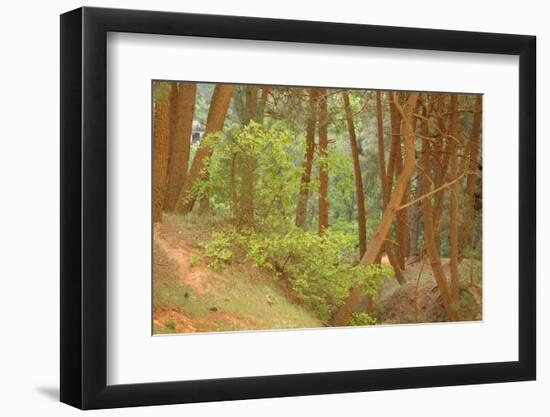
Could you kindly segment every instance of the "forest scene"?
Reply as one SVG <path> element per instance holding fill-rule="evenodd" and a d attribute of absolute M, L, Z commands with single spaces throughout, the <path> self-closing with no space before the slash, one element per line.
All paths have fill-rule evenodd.
<path fill-rule="evenodd" d="M 468 94 L 311 87 L 152 81 L 153 334 L 290 329 L 468 321 L 482 320 L 482 95 Z"/>

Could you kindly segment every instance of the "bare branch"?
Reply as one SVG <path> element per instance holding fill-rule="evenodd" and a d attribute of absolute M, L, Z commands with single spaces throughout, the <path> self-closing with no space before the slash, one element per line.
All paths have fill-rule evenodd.
<path fill-rule="evenodd" d="M 429 192 L 418 198 L 396 208 L 395 211 L 398 211 L 413 205 L 437 193 L 459 181 L 466 176 L 470 172 L 465 172 L 453 180 L 449 182 L 443 184 L 439 187 Z"/>

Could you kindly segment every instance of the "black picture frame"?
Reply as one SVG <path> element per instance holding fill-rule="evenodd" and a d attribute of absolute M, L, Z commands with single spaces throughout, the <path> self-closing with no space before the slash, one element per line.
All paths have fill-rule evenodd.
<path fill-rule="evenodd" d="M 533 380 L 536 376 L 536 123 L 536 38 L 531 36 L 272 19 L 83 7 L 61 15 L 61 359 L 61 401 L 82 409 L 90 409 L 320 394 Z M 108 32 L 120 32 L 328 44 L 516 55 L 519 59 L 519 314 L 519 361 L 505 362 L 265 376 L 107 386 L 107 179 L 106 42 Z"/>

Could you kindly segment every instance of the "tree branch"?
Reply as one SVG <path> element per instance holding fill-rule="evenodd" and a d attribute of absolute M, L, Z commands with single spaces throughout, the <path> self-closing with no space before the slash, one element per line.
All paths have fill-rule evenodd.
<path fill-rule="evenodd" d="M 437 193 L 459 181 L 467 175 L 471 173 L 465 172 L 453 180 L 449 182 L 443 184 L 439 187 L 429 192 L 418 198 L 396 208 L 395 211 L 398 211 L 413 205 Z"/>

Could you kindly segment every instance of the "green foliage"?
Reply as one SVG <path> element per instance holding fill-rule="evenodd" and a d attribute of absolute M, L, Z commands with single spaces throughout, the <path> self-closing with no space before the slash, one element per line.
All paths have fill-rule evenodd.
<path fill-rule="evenodd" d="M 199 198 L 207 194 L 216 212 L 229 217 L 237 212 L 238 207 L 234 207 L 232 191 L 238 193 L 244 162 L 253 161 L 252 175 L 254 179 L 254 210 L 257 218 L 273 226 L 277 221 L 286 220 L 294 208 L 295 194 L 298 190 L 301 171 L 294 161 L 303 153 L 300 146 L 296 145 L 295 134 L 283 123 L 273 123 L 268 127 L 252 121 L 244 128 L 234 127 L 217 134 L 205 137 L 201 146 L 210 146 L 214 152 L 205 164 L 205 171 L 210 175 L 204 175 L 204 180 L 194 182 L 190 198 Z"/>
<path fill-rule="evenodd" d="M 171 320 L 166 321 L 165 325 L 169 330 L 174 331 L 176 330 L 176 324 L 173 320 L 169 319 Z"/>
<path fill-rule="evenodd" d="M 361 288 L 363 292 L 373 299 L 376 299 L 378 295 L 377 291 L 383 279 L 387 277 L 391 277 L 394 275 L 394 271 L 392 267 L 385 265 L 381 265 L 374 264 L 363 267 L 365 277 L 360 283 Z"/>
<path fill-rule="evenodd" d="M 200 146 L 192 145 L 190 161 L 199 148 L 209 147 L 213 153 L 205 160 L 202 180 L 194 182 L 189 198 L 198 200 L 207 196 L 212 212 L 203 216 L 197 210 L 185 218 L 191 223 L 178 225 L 190 242 L 200 242 L 201 253 L 190 257 L 191 267 L 204 258 L 216 274 L 224 274 L 236 267 L 255 265 L 255 270 L 287 282 L 294 295 L 312 308 L 320 320 L 328 320 L 349 294 L 350 287 L 359 286 L 363 293 L 375 299 L 383 278 L 394 274 L 392 268 L 376 265 L 364 266 L 359 264 L 359 248 L 357 208 L 358 198 L 364 199 L 366 207 L 367 239 L 371 239 L 378 227 L 382 213 L 382 201 L 379 166 L 375 92 L 355 90 L 348 93 L 354 122 L 364 191 L 364 196 L 357 196 L 352 157 L 341 90 L 327 89 L 329 150 L 325 161 L 320 161 L 318 147 L 314 151 L 304 230 L 295 227 L 295 219 L 306 150 L 305 131 L 311 115 L 307 89 L 270 88 L 265 114 L 261 123 L 253 120 L 247 123 L 246 86 L 236 86 L 223 131 L 203 137 Z M 329 227 L 321 237 L 318 233 L 319 166 L 321 162 L 327 162 L 329 177 Z M 198 84 L 194 120 L 205 125 L 213 85 Z M 439 226 L 441 256 L 447 257 L 449 252 L 449 201 L 445 198 Z M 389 93 L 383 92 L 381 96 L 385 139 L 385 160 L 389 160 L 392 140 L 390 118 Z M 480 263 L 469 263 L 470 268 L 462 272 L 462 282 L 479 285 L 481 274 Z M 481 222 L 475 221 L 471 247 L 478 247 L 467 257 L 481 260 L 480 248 Z M 169 90 L 166 83 L 154 83 L 155 101 L 165 98 Z M 375 318 L 360 313 L 351 320 L 353 325 L 375 324 Z M 241 206 L 247 206 L 252 201 L 254 221 L 240 213 Z M 418 177 L 411 181 L 410 198 L 420 192 Z M 467 112 L 461 123 L 465 131 L 469 130 L 473 116 Z M 396 229 L 393 225 L 387 238 L 395 241 Z M 417 244 L 422 247 L 423 231 L 421 226 Z M 167 214 L 164 221 L 177 222 L 177 218 Z M 473 97 L 462 105 L 468 108 L 474 105 Z M 250 194 L 250 199 L 242 198 L 243 188 Z M 460 207 L 466 207 L 466 201 L 460 200 Z M 420 151 L 420 140 L 415 147 Z M 251 178 L 252 191 L 248 186 Z"/>
<path fill-rule="evenodd" d="M 197 265 L 200 261 L 202 258 L 201 254 L 197 253 L 192 253 L 189 259 L 189 263 L 191 267 L 193 267 Z"/>
<path fill-rule="evenodd" d="M 374 317 L 366 313 L 361 312 L 357 312 L 352 315 L 352 317 L 349 322 L 350 327 L 351 326 L 362 326 L 373 325 L 377 324 L 377 319 Z"/>
<path fill-rule="evenodd" d="M 209 260 L 210 267 L 219 269 L 233 261 L 245 259 L 257 266 L 272 271 L 275 277 L 288 280 L 293 291 L 298 298 L 311 305 L 321 320 L 328 320 L 338 306 L 345 301 L 351 287 L 360 286 L 365 293 L 374 298 L 383 278 L 392 274 L 391 268 L 376 265 L 364 266 L 355 264 L 356 252 L 355 238 L 347 234 L 330 230 L 321 236 L 316 233 L 294 228 L 287 233 L 259 232 L 251 230 L 240 230 L 233 228 L 228 228 L 222 232 L 213 233 L 212 240 L 204 244 L 204 254 Z"/>
<path fill-rule="evenodd" d="M 171 86 L 172 83 L 163 81 L 153 81 L 153 99 L 155 104 L 159 103 L 159 102 L 167 99 L 168 98 Z"/>
<path fill-rule="evenodd" d="M 233 244 L 234 244 L 232 237 L 233 237 L 234 233 L 214 232 L 212 235 L 212 240 L 204 244 L 204 255 L 209 261 L 208 265 L 213 269 L 221 269 L 224 265 L 230 262 L 234 254 Z"/>

